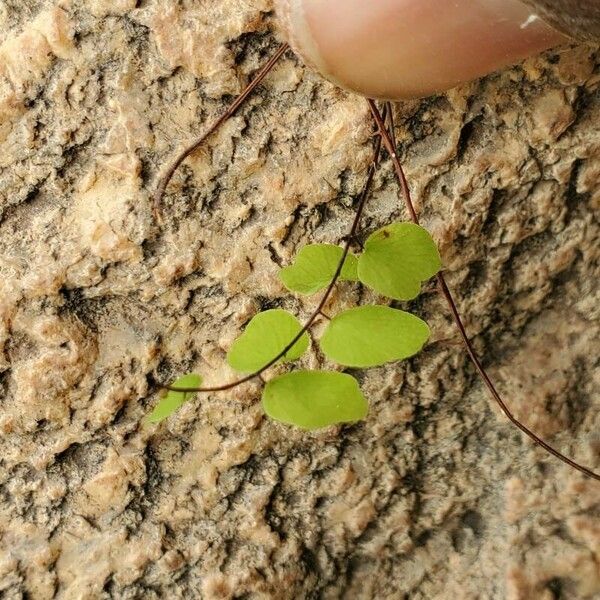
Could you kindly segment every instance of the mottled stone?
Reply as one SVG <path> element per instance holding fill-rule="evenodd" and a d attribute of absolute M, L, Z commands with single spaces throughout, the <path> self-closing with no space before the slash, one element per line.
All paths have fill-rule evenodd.
<path fill-rule="evenodd" d="M 289 296 L 276 274 L 306 242 L 340 242 L 349 227 L 371 154 L 373 136 L 365 100 L 336 89 L 287 54 L 246 106 L 177 172 L 163 205 L 164 224 L 155 223 L 151 199 L 158 178 L 177 149 L 200 132 L 279 44 L 269 0 L 5 0 L 0 9 L 0 595 L 9 599 L 202 598 L 512 599 L 592 599 L 600 597 L 600 486 L 543 453 L 511 426 L 489 398 L 464 354 L 445 306 L 431 286 L 409 307 L 430 322 L 432 343 L 414 360 L 358 373 L 371 408 L 365 423 L 307 434 L 266 420 L 261 412 L 259 381 L 226 393 L 197 398 L 160 426 L 144 426 L 143 419 L 159 399 L 157 384 L 193 369 L 211 386 L 234 377 L 224 360 L 227 349 L 251 316 L 264 307 L 283 306 L 306 318 L 316 299 Z M 395 106 L 399 145 L 421 218 L 439 242 L 447 274 L 475 344 L 515 413 L 565 453 L 600 470 L 599 351 L 600 57 L 595 47 L 565 47 L 437 97 Z M 404 215 L 388 164 L 377 175 L 362 234 Z M 330 312 L 377 298 L 344 282 L 326 309 Z M 314 352 L 302 360 L 307 367 L 322 366 L 323 357 Z"/>

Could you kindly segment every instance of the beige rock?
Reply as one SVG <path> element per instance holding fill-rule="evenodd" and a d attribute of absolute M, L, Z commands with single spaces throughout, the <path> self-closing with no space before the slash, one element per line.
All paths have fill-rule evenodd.
<path fill-rule="evenodd" d="M 360 382 L 371 403 L 366 423 L 307 434 L 269 421 L 261 412 L 259 381 L 226 393 L 197 397 L 159 427 L 141 423 L 158 399 L 157 384 L 188 371 L 201 372 L 210 386 L 235 377 L 225 361 L 226 350 L 254 313 L 279 304 L 306 318 L 316 299 L 289 296 L 276 274 L 306 242 L 339 242 L 350 225 L 372 151 L 372 130 L 364 100 L 335 89 L 288 54 L 244 108 L 176 173 L 164 202 L 162 227 L 153 221 L 152 198 L 156 182 L 176 151 L 201 131 L 278 45 L 269 0 L 70 0 L 21 0 L 0 5 L 0 596 L 11 599 L 194 598 L 509 599 L 594 599 L 600 597 L 599 486 L 544 454 L 507 423 L 472 372 L 443 304 L 430 285 L 413 308 L 432 325 L 432 342 L 415 360 L 362 372 Z M 438 240 L 449 279 L 474 342 L 516 414 L 571 457 L 600 470 L 599 351 L 600 64 L 597 48 L 562 48 L 441 96 L 394 107 L 401 153 L 422 220 Z M 364 221 L 367 231 L 405 216 L 387 163 L 378 174 Z M 344 283 L 326 308 L 330 313 L 377 297 Z M 313 351 L 304 365 L 322 367 L 322 357 Z"/>

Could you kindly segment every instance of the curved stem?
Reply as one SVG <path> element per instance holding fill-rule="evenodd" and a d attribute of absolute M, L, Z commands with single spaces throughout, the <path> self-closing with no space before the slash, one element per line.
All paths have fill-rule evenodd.
<path fill-rule="evenodd" d="M 226 110 L 208 129 L 202 136 L 186 147 L 180 152 L 159 181 L 154 197 L 153 208 L 155 217 L 159 223 L 162 223 L 161 204 L 165 191 L 175 172 L 185 159 L 203 145 L 205 141 L 223 125 L 227 120 L 233 116 L 255 89 L 264 79 L 283 55 L 289 48 L 289 44 L 283 43 L 275 53 L 251 81 L 242 92 L 231 104 Z"/>
<path fill-rule="evenodd" d="M 318 305 L 297 335 L 288 343 L 286 347 L 260 369 L 246 376 L 223 385 L 210 387 L 190 388 L 168 386 L 159 384 L 161 388 L 173 391 L 187 393 L 206 393 L 228 391 L 261 376 L 264 372 L 284 357 L 308 330 L 319 316 L 323 314 L 323 310 L 328 301 L 339 278 L 350 249 L 353 240 L 357 233 L 362 215 L 368 198 L 373 179 L 379 161 L 382 140 L 380 135 L 377 135 L 371 163 L 368 169 L 366 180 L 362 190 L 351 229 L 345 239 L 342 255 L 337 265 L 334 275 Z M 386 107 L 384 117 L 388 112 Z"/>
<path fill-rule="evenodd" d="M 446 301 L 449 307 L 469 357 L 493 398 L 510 422 L 537 444 L 549 453 L 569 466 L 594 479 L 600 481 L 600 475 L 566 456 L 543 440 L 515 417 L 497 390 L 482 364 L 468 336 L 455 301 L 448 287 L 444 276 L 441 271 L 437 276 L 440 292 Z M 385 125 L 385 119 L 380 113 L 374 101 L 370 99 L 368 101 L 370 109 L 379 131 L 381 139 L 392 161 L 397 179 L 401 188 L 404 201 L 414 223 L 419 224 L 418 216 L 413 205 L 410 191 L 403 168 L 397 155 L 396 146 Z"/>

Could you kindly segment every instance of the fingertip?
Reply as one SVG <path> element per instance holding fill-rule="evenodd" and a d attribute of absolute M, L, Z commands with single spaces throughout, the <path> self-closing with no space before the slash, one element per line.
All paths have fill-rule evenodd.
<path fill-rule="evenodd" d="M 369 97 L 393 99 L 416 98 L 445 90 L 513 63 L 564 41 L 563 36 L 546 24 L 528 7 L 518 0 L 461 0 L 450 2 L 435 0 L 378 0 L 374 3 L 358 0 L 276 0 L 278 15 L 291 45 L 304 61 L 336 84 Z"/>

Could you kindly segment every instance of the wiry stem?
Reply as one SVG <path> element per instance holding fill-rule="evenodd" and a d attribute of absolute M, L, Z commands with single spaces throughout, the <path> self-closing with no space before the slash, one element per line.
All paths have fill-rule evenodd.
<path fill-rule="evenodd" d="M 441 271 L 437 276 L 440 292 L 446 301 L 451 311 L 452 315 L 470 359 L 493 398 L 510 422 L 541 447 L 561 461 L 584 474 L 600 482 L 600 475 L 566 456 L 543 440 L 515 417 L 497 390 L 482 364 L 469 338 L 455 301 L 449 289 L 444 275 Z M 401 164 L 397 155 L 396 146 L 385 125 L 385 117 L 381 115 L 374 101 L 369 99 L 368 101 L 371 112 L 376 123 L 383 143 L 392 161 L 397 179 L 402 191 L 404 201 L 414 223 L 419 224 L 418 216 L 413 204 L 409 187 Z"/>
<path fill-rule="evenodd" d="M 284 42 L 275 53 L 263 67 L 259 71 L 238 97 L 234 100 L 224 113 L 212 124 L 204 134 L 180 152 L 160 180 L 155 193 L 153 206 L 155 217 L 160 224 L 162 222 L 161 205 L 165 191 L 174 174 L 183 161 L 205 143 L 205 141 L 223 125 L 227 120 L 233 116 L 259 84 L 260 84 L 273 68 L 283 55 L 289 48 L 288 44 Z"/>
<path fill-rule="evenodd" d="M 362 215 L 366 204 L 379 160 L 381 149 L 381 136 L 377 135 L 371 163 L 368 169 L 366 180 L 362 190 L 351 229 L 345 239 L 342 255 L 337 265 L 334 275 L 318 305 L 297 335 L 288 343 L 286 347 L 261 368 L 246 376 L 223 385 L 210 387 L 190 388 L 161 385 L 160 387 L 167 390 L 186 393 L 206 393 L 228 391 L 261 376 L 264 372 L 284 357 L 310 328 L 318 317 L 324 314 L 323 310 L 327 303 L 339 278 L 350 249 L 351 244 L 357 233 Z M 388 113 L 387 107 L 384 116 Z M 195 143 L 196 148 L 200 145 Z"/>

